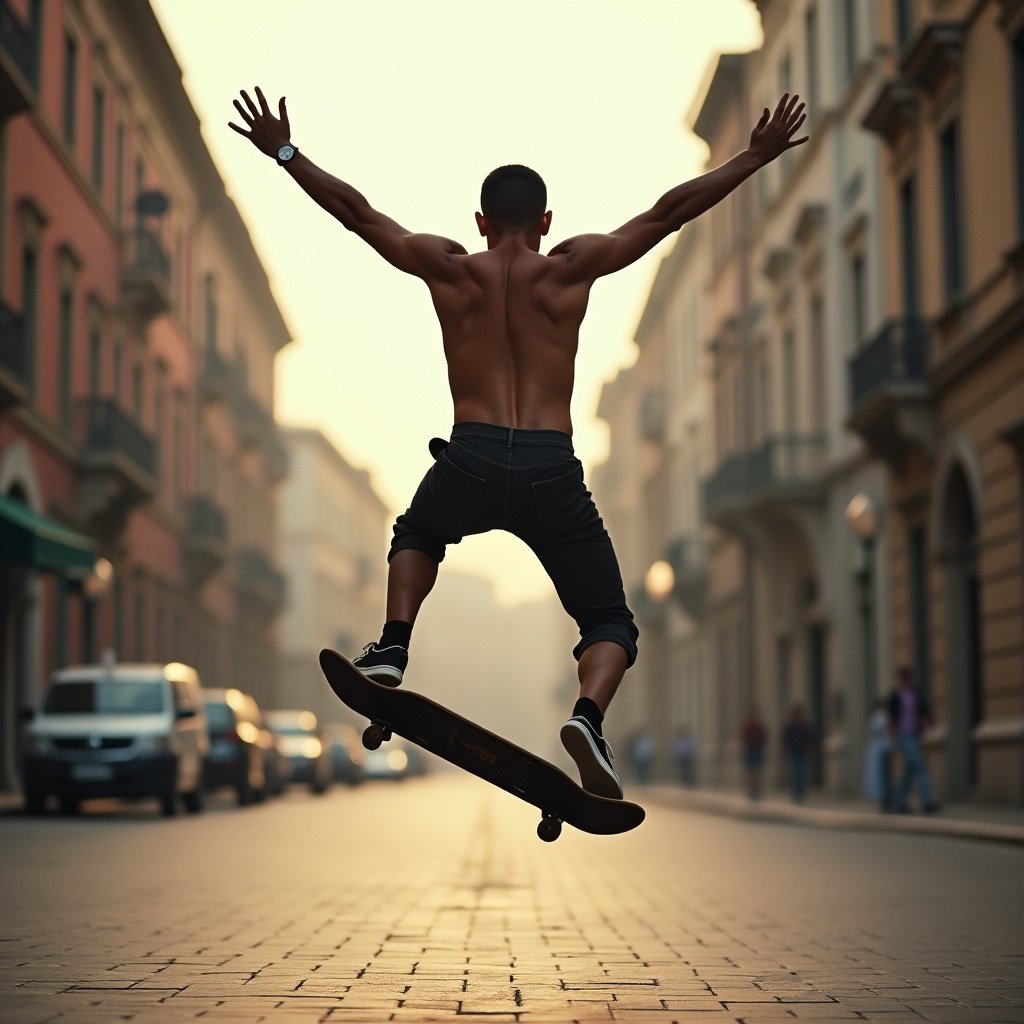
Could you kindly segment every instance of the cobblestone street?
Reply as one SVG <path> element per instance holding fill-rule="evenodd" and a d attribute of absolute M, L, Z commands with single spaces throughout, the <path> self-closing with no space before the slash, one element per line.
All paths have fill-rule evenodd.
<path fill-rule="evenodd" d="M 437 776 L 396 785 L 370 784 L 316 798 L 303 793 L 246 811 L 214 803 L 202 816 L 163 820 L 147 805 L 97 807 L 78 818 L 0 818 L 3 917 L 0 927 L 0 1020 L 7 1024 L 53 1021 L 434 1021 L 702 1021 L 930 1021 L 990 1024 L 1024 1021 L 1024 854 L 1018 847 L 924 836 L 853 833 L 724 819 L 651 803 L 645 824 L 625 837 L 591 837 L 567 828 L 551 846 L 537 840 L 532 809 L 472 778 Z"/>

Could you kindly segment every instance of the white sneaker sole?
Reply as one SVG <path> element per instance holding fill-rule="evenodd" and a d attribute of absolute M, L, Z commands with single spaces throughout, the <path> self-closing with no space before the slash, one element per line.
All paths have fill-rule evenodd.
<path fill-rule="evenodd" d="M 586 727 L 570 720 L 563 725 L 560 731 L 560 738 L 564 747 L 577 764 L 580 774 L 582 787 L 589 792 L 602 796 L 620 800 L 623 796 L 621 783 L 617 775 L 605 760 Z"/>
<path fill-rule="evenodd" d="M 360 672 L 375 682 L 386 686 L 397 687 L 402 682 L 403 672 L 399 669 L 385 665 L 380 665 L 364 669 L 358 667 Z"/>

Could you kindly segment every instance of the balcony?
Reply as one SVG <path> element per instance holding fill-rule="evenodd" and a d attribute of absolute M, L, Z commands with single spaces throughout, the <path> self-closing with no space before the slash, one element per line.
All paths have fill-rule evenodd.
<path fill-rule="evenodd" d="M 124 305 L 135 313 L 143 323 L 171 309 L 171 269 L 170 258 L 163 248 L 159 237 L 152 231 L 142 225 L 136 225 L 133 229 L 129 229 L 124 236 L 124 260 L 121 278 Z"/>
<path fill-rule="evenodd" d="M 243 614 L 250 614 L 261 620 L 268 621 L 276 617 L 283 607 L 285 599 L 285 579 L 282 573 L 275 569 L 263 549 L 248 547 L 235 552 L 235 592 Z"/>
<path fill-rule="evenodd" d="M 207 496 L 195 495 L 187 501 L 187 530 L 183 539 L 186 569 L 192 587 L 198 587 L 224 564 L 227 556 L 227 524 L 225 515 L 221 508 Z"/>
<path fill-rule="evenodd" d="M 966 35 L 965 25 L 960 22 L 933 21 L 925 25 L 901 52 L 900 70 L 904 77 L 930 95 L 935 95 L 947 77 L 958 77 L 961 72 Z"/>
<path fill-rule="evenodd" d="M 265 458 L 268 481 L 272 484 L 278 483 L 287 477 L 290 466 L 290 462 L 287 449 L 281 440 L 276 430 L 272 426 L 265 452 Z"/>
<path fill-rule="evenodd" d="M 11 406 L 24 403 L 28 399 L 30 378 L 29 349 L 25 332 L 24 318 L 0 301 L 0 412 Z"/>
<path fill-rule="evenodd" d="M 931 407 L 931 390 L 928 381 L 929 333 L 927 324 L 918 317 L 898 317 L 885 322 L 879 331 L 849 362 L 851 411 L 846 425 L 862 437 L 873 455 L 890 461 L 898 460 L 907 442 L 914 443 L 930 454 L 935 446 L 934 418 Z"/>
<path fill-rule="evenodd" d="M 903 133 L 910 130 L 917 121 L 919 106 L 918 94 L 913 85 L 902 79 L 887 79 L 881 86 L 874 100 L 861 120 L 861 126 L 866 130 L 880 136 L 888 146 L 894 147 Z"/>
<path fill-rule="evenodd" d="M 235 416 L 239 442 L 242 447 L 254 447 L 267 445 L 273 428 L 273 421 L 254 396 L 246 390 L 240 388 L 235 400 Z"/>
<path fill-rule="evenodd" d="M 201 371 L 198 382 L 200 393 L 203 400 L 209 403 L 233 403 L 236 395 L 236 376 L 231 364 L 222 357 L 215 346 L 208 344 L 204 352 Z"/>
<path fill-rule="evenodd" d="M 122 531 L 129 512 L 155 495 L 158 486 L 156 447 L 155 440 L 140 429 L 137 423 L 112 400 L 104 398 L 88 398 L 78 402 L 75 409 L 75 432 L 79 446 L 78 469 L 78 514 L 81 520 L 88 522 L 104 537 L 115 537 Z"/>
<path fill-rule="evenodd" d="M 768 439 L 756 449 L 729 457 L 704 483 L 703 496 L 706 516 L 711 521 L 727 527 L 741 518 L 786 506 L 816 505 L 821 502 L 824 491 L 823 471 L 826 449 L 825 437 L 810 435 L 790 435 Z"/>
<path fill-rule="evenodd" d="M 679 536 L 670 542 L 665 553 L 665 559 L 672 567 L 675 579 L 672 595 L 687 614 L 694 618 L 700 617 L 704 610 L 708 587 L 708 575 L 707 546 L 700 536 Z"/>
<path fill-rule="evenodd" d="M 37 98 L 40 41 L 39 26 L 33 23 L 25 24 L 14 12 L 6 0 L 0 0 L 0 123 L 33 105 Z"/>

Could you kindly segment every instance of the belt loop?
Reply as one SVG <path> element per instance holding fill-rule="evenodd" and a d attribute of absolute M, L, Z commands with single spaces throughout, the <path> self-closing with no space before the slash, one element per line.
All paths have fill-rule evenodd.
<path fill-rule="evenodd" d="M 508 431 L 506 448 L 510 449 L 513 447 L 514 431 L 515 428 L 509 426 Z"/>

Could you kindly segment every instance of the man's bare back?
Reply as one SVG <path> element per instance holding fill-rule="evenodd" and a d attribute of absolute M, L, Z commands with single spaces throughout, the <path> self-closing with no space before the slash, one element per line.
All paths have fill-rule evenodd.
<path fill-rule="evenodd" d="M 752 173 L 787 149 L 807 141 L 790 139 L 805 117 L 798 96 L 783 95 L 771 119 L 767 107 L 751 135 L 750 146 L 722 165 L 667 192 L 652 207 L 611 233 L 582 235 L 566 240 L 543 256 L 538 249 L 551 224 L 551 211 L 544 211 L 535 222 L 510 228 L 477 213 L 477 225 L 489 244 L 485 252 L 470 254 L 457 242 L 438 236 L 411 232 L 377 210 L 355 188 L 321 169 L 292 146 L 284 97 L 279 102 L 279 118 L 272 116 L 262 91 L 256 87 L 257 104 L 242 90 L 244 104 L 233 101 L 248 130 L 229 124 L 265 154 L 277 158 L 311 198 L 397 268 L 425 280 L 441 327 L 456 422 L 484 422 L 525 429 L 556 429 L 572 435 L 570 409 L 579 332 L 594 281 L 629 265 L 687 222 L 716 204 Z"/>

